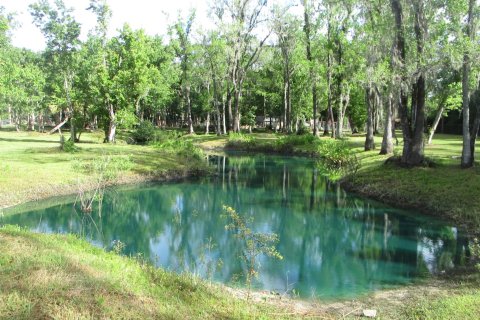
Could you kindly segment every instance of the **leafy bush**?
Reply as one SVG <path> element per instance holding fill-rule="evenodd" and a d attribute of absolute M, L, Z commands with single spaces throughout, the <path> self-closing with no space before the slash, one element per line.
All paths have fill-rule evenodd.
<path fill-rule="evenodd" d="M 184 134 L 180 131 L 174 130 L 159 130 L 155 131 L 155 136 L 153 142 L 157 143 L 155 144 L 160 144 L 165 142 L 169 140 L 173 140 L 181 138 Z"/>
<path fill-rule="evenodd" d="M 230 132 L 228 138 L 228 142 L 234 142 L 249 143 L 255 141 L 255 138 L 252 136 L 247 134 Z"/>
<path fill-rule="evenodd" d="M 163 142 L 159 142 L 155 144 L 156 147 L 166 152 L 173 153 L 177 154 L 186 158 L 199 160 L 204 158 L 204 153 L 200 148 L 196 146 L 190 141 L 185 140 L 176 138 L 178 139 L 168 139 Z"/>
<path fill-rule="evenodd" d="M 153 124 L 149 121 L 142 121 L 138 126 L 132 133 L 132 137 L 136 143 L 143 144 L 145 144 L 149 142 L 154 141 L 155 137 L 155 128 Z"/>
<path fill-rule="evenodd" d="M 295 147 L 311 145 L 317 143 L 318 139 L 312 135 L 287 135 L 289 136 L 284 136 L 278 139 L 275 144 L 276 150 L 277 152 L 286 153 L 293 153 L 295 148 Z"/>
<path fill-rule="evenodd" d="M 470 245 L 469 245 L 471 253 L 471 258 L 475 264 L 476 269 L 479 271 L 480 271 L 480 243 L 478 239 L 479 238 L 474 238 Z"/>
<path fill-rule="evenodd" d="M 80 148 L 75 145 L 74 141 L 70 140 L 65 141 L 62 138 L 61 145 L 61 150 L 68 153 L 75 153 L 81 150 L 80 149 Z M 63 136 L 61 137 L 63 138 Z"/>
<path fill-rule="evenodd" d="M 310 128 L 307 126 L 302 122 L 299 126 L 297 131 L 297 135 L 302 135 L 311 134 Z"/>
<path fill-rule="evenodd" d="M 226 146 L 227 148 L 243 150 L 248 151 L 257 151 L 258 146 L 257 141 L 253 136 L 246 134 L 238 133 L 234 133 L 230 132 L 229 135 L 228 140 Z"/>
<path fill-rule="evenodd" d="M 354 152 L 349 147 L 345 141 L 327 139 L 329 140 L 322 140 L 317 147 L 317 153 L 321 159 L 317 164 L 321 172 L 325 175 L 334 180 L 341 178 L 342 176 L 356 173 L 360 166 L 360 164 Z"/>

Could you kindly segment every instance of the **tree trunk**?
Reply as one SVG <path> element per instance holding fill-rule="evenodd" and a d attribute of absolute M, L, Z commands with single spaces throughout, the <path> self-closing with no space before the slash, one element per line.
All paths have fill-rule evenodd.
<path fill-rule="evenodd" d="M 433 137 L 435 133 L 439 123 L 442 117 L 443 113 L 445 109 L 444 101 L 442 101 L 437 110 L 437 111 L 432 127 L 430 131 L 428 140 L 427 144 L 429 145 L 432 143 Z"/>
<path fill-rule="evenodd" d="M 192 117 L 191 108 L 190 89 L 190 85 L 186 85 L 185 88 L 185 95 L 187 107 L 187 122 L 188 126 L 189 134 L 193 134 L 194 133 Z"/>
<path fill-rule="evenodd" d="M 366 90 L 365 94 L 367 107 L 367 119 L 366 138 L 364 150 L 366 151 L 375 150 L 374 133 L 374 126 L 373 128 L 374 120 L 374 107 L 373 105 L 374 101 L 373 94 L 373 90 L 370 86 Z"/>
<path fill-rule="evenodd" d="M 110 104 L 109 107 L 109 125 L 107 141 L 110 143 L 115 143 L 116 133 L 116 116 L 115 114 L 113 105 Z"/>
<path fill-rule="evenodd" d="M 206 123 L 206 127 L 205 134 L 207 135 L 209 134 L 210 118 L 210 113 L 207 113 Z"/>
<path fill-rule="evenodd" d="M 463 124 L 462 122 L 463 130 L 463 144 L 461 162 L 461 168 L 469 168 L 473 166 L 474 160 L 474 154 L 472 154 L 472 146 L 471 139 L 472 141 L 470 126 L 470 109 L 469 111 L 470 97 L 469 80 L 470 76 L 471 60 L 469 51 L 467 48 L 464 54 L 462 72 L 462 106 Z M 475 38 L 474 33 L 475 15 L 474 10 L 475 4 L 475 0 L 469 0 L 468 17 L 467 32 L 467 36 L 472 44 Z"/>
<path fill-rule="evenodd" d="M 226 110 L 225 99 L 223 95 L 222 96 L 222 114 L 223 114 L 222 118 L 223 130 L 223 134 L 227 135 L 227 127 L 226 114 Z"/>
<path fill-rule="evenodd" d="M 309 12 L 307 6 L 307 1 L 303 0 L 302 2 L 304 6 L 304 30 L 306 37 L 306 51 L 307 59 L 309 62 L 309 67 L 311 86 L 312 94 L 313 116 L 313 135 L 316 136 L 318 135 L 317 122 L 317 91 L 316 78 L 314 68 L 314 63 L 311 51 L 311 36 L 310 38 L 311 31 L 311 27 L 309 17 Z"/>
<path fill-rule="evenodd" d="M 69 121 L 69 117 L 66 117 L 63 121 L 56 126 L 50 131 L 48 133 L 49 135 L 53 133 L 58 130 L 61 135 L 61 133 L 60 128 L 64 125 Z"/>
<path fill-rule="evenodd" d="M 392 134 L 393 132 L 392 128 L 393 124 L 393 98 L 391 94 L 390 95 L 388 101 L 386 105 L 386 110 L 385 123 L 384 132 L 381 149 L 380 154 L 383 155 L 390 154 L 394 152 L 393 138 Z"/>
<path fill-rule="evenodd" d="M 406 53 L 403 20 L 403 15 L 402 6 L 400 0 L 391 0 L 392 11 L 395 18 L 395 24 L 396 32 L 394 56 L 393 60 L 397 63 L 400 68 L 400 89 L 399 110 L 402 126 L 404 144 L 401 162 L 406 165 L 412 166 L 419 165 L 423 162 L 424 156 L 423 152 L 424 148 L 423 138 L 424 126 L 425 88 L 425 78 L 422 70 L 414 83 L 413 97 L 414 105 L 412 105 L 412 114 L 416 114 L 415 121 L 412 123 L 409 117 L 408 106 L 408 98 L 407 93 L 404 87 L 408 82 L 404 71 Z M 417 45 L 417 57 L 423 56 L 424 37 L 425 33 L 424 27 L 420 24 L 425 23 L 425 19 L 423 15 L 423 0 L 419 0 L 415 5 L 415 30 Z"/>
<path fill-rule="evenodd" d="M 236 132 L 240 132 L 240 114 L 239 109 L 240 105 L 241 89 L 241 83 L 238 83 L 234 91 L 234 102 L 233 121 L 233 131 Z"/>
<path fill-rule="evenodd" d="M 229 131 L 233 129 L 233 122 L 232 103 L 232 94 L 230 90 L 230 89 L 227 88 L 227 100 L 228 114 L 227 125 L 228 123 L 227 131 Z"/>

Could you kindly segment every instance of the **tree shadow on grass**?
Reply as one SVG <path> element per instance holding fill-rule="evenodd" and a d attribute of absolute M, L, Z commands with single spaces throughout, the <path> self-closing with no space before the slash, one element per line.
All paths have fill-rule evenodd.
<path fill-rule="evenodd" d="M 5 142 L 11 142 L 18 143 L 22 142 L 29 143 L 50 143 L 59 144 L 59 141 L 51 140 L 38 139 L 20 138 L 16 139 L 6 138 L 0 138 L 0 142 L 4 141 Z"/>

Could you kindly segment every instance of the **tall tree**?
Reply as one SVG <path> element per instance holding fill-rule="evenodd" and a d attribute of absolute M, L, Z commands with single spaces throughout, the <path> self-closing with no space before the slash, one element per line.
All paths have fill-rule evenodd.
<path fill-rule="evenodd" d="M 230 67 L 229 73 L 230 83 L 227 89 L 227 103 L 229 110 L 229 127 L 235 132 L 240 132 L 240 102 L 242 94 L 243 84 L 248 70 L 255 64 L 270 33 L 269 31 L 264 37 L 259 40 L 254 35 L 259 28 L 262 22 L 262 12 L 267 4 L 266 0 L 219 0 L 214 3 L 213 10 L 219 22 L 219 27 L 224 29 L 226 38 L 230 46 L 230 50 L 228 51 L 227 60 Z M 232 111 L 232 100 L 234 104 Z"/>
<path fill-rule="evenodd" d="M 312 95 L 313 117 L 313 135 L 318 136 L 317 117 L 318 104 L 317 97 L 317 76 L 315 72 L 314 64 L 315 64 L 313 55 L 312 54 L 312 40 L 313 32 L 311 22 L 312 9 L 312 5 L 309 0 L 302 0 L 302 4 L 304 8 L 304 30 L 306 42 L 306 56 L 309 63 L 310 75 L 311 89 Z M 333 111 L 331 110 L 331 106 L 329 106 L 329 115 L 333 125 Z"/>
<path fill-rule="evenodd" d="M 467 19 L 465 43 L 464 45 L 465 49 L 463 59 L 462 74 L 462 103 L 463 109 L 462 113 L 463 117 L 463 121 L 462 125 L 463 129 L 463 143 L 461 161 L 462 168 L 468 168 L 473 166 L 474 162 L 476 137 L 478 134 L 478 129 L 480 122 L 480 116 L 477 111 L 477 117 L 472 126 L 470 118 L 471 114 L 470 107 L 470 78 L 472 58 L 472 47 L 474 43 L 476 31 L 475 28 L 477 14 L 477 5 L 475 0 L 468 0 L 468 15 Z"/>
<path fill-rule="evenodd" d="M 191 79 L 190 70 L 192 62 L 190 61 L 192 53 L 192 46 L 190 36 L 191 38 L 192 27 L 195 17 L 195 13 L 193 10 L 187 17 L 186 21 L 184 21 L 179 17 L 178 21 L 173 27 L 176 39 L 174 46 L 178 59 L 179 57 L 182 73 L 181 83 L 182 91 L 182 102 L 186 110 L 186 115 L 189 134 L 193 134 L 194 133 L 192 117 L 192 106 L 190 94 L 191 90 Z"/>
<path fill-rule="evenodd" d="M 35 24 L 42 32 L 47 42 L 46 56 L 50 63 L 51 68 L 50 72 L 59 73 L 61 78 L 64 98 L 66 107 L 67 116 L 70 120 L 70 126 L 71 140 L 75 142 L 74 103 L 72 98 L 75 72 L 75 54 L 78 49 L 80 42 L 79 38 L 81 29 L 79 24 L 73 16 L 71 8 L 67 8 L 62 0 L 55 0 L 53 7 L 48 0 L 41 0 L 29 6 Z"/>

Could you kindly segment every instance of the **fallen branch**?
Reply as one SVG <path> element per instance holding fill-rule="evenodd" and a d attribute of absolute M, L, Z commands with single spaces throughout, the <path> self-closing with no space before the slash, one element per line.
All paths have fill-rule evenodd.
<path fill-rule="evenodd" d="M 55 127 L 50 131 L 48 133 L 49 135 L 60 129 L 60 128 L 68 122 L 69 118 L 70 117 L 66 117 L 64 121 L 63 121 Z"/>

